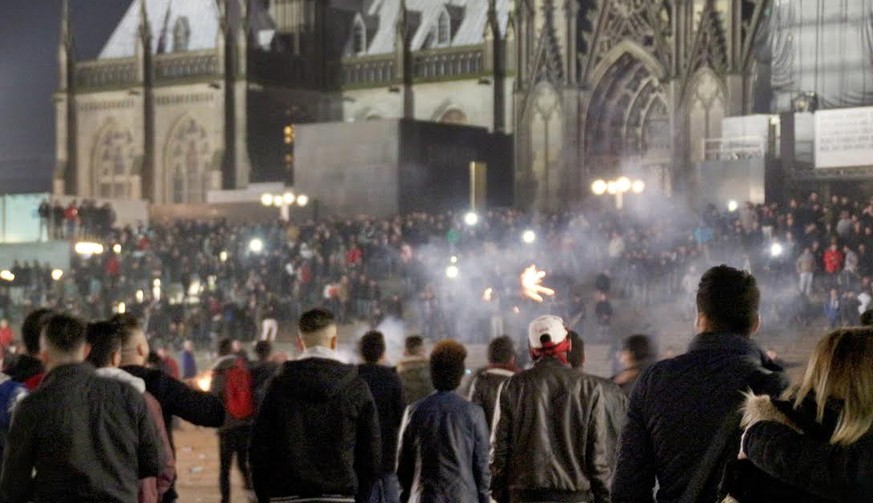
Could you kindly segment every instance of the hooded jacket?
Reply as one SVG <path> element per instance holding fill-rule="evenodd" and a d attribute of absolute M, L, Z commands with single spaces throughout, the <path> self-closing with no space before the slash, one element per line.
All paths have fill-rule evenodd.
<path fill-rule="evenodd" d="M 837 400 L 827 401 L 822 423 L 816 422 L 816 404 L 814 399 L 808 398 L 795 410 L 792 403 L 772 400 L 765 396 L 752 396 L 747 399 L 744 411 L 744 424 L 751 424 L 743 437 L 743 448 L 748 458 L 745 468 L 735 479 L 739 487 L 749 490 L 749 494 L 736 495 L 733 491 L 731 496 L 742 496 L 741 501 L 772 503 L 802 501 L 811 503 L 836 501 L 849 503 L 873 501 L 873 428 L 849 446 L 834 446 L 828 441 L 835 430 L 843 403 Z"/>
<path fill-rule="evenodd" d="M 326 358 L 317 357 L 285 363 L 270 384 L 253 427 L 250 460 L 255 491 L 261 503 L 280 497 L 318 497 L 328 495 L 355 497 L 357 501 L 367 501 L 373 482 L 381 469 L 380 431 L 376 407 L 367 383 L 358 375 L 356 367 Z"/>
<path fill-rule="evenodd" d="M 434 392 L 434 388 L 431 380 L 429 359 L 423 356 L 414 356 L 405 358 L 398 362 L 397 368 L 397 372 L 403 386 L 404 395 L 406 399 L 406 403 L 410 404 Z"/>
<path fill-rule="evenodd" d="M 96 370 L 96 375 L 130 384 L 135 388 L 143 397 L 163 447 L 164 461 L 161 472 L 157 477 L 140 478 L 138 503 L 158 503 L 171 486 L 176 474 L 175 465 L 175 459 L 166 430 L 160 405 L 154 397 L 146 391 L 145 381 L 118 368 L 104 367 Z"/>

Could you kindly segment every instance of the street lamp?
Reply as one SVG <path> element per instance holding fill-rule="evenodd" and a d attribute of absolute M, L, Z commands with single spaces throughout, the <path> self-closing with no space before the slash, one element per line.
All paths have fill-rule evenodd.
<path fill-rule="evenodd" d="M 292 191 L 287 191 L 282 194 L 275 194 L 265 193 L 261 195 L 261 204 L 266 207 L 277 207 L 280 211 L 280 219 L 287 222 L 290 218 L 290 208 L 293 206 L 305 207 L 309 201 L 309 196 L 305 194 L 296 194 Z"/>
<path fill-rule="evenodd" d="M 626 176 L 620 176 L 619 178 L 610 180 L 596 179 L 591 185 L 591 190 L 594 195 L 601 195 L 606 194 L 615 196 L 616 208 L 620 210 L 623 206 L 623 197 L 625 193 L 632 192 L 636 194 L 642 193 L 645 189 L 645 182 L 639 179 L 633 180 Z"/>

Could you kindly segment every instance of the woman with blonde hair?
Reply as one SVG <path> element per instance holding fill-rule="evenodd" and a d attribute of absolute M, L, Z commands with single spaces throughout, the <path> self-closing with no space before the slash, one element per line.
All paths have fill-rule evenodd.
<path fill-rule="evenodd" d="M 763 396 L 749 396 L 744 410 L 743 425 L 746 429 L 742 439 L 741 463 L 751 463 L 758 475 L 743 470 L 745 480 L 740 486 L 755 486 L 754 495 L 731 494 L 742 503 L 749 501 L 814 501 L 873 502 L 873 328 L 859 327 L 839 329 L 831 332 L 819 341 L 808 363 L 802 381 L 786 393 L 786 401 L 773 401 Z M 769 492 L 765 500 L 759 492 Z M 771 478 L 768 484 L 763 477 Z M 735 485 L 728 480 L 728 486 Z"/>

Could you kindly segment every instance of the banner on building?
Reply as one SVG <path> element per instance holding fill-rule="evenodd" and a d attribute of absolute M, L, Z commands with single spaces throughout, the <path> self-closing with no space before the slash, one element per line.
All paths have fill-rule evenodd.
<path fill-rule="evenodd" d="M 873 165 L 873 107 L 861 107 L 819 111 L 815 113 L 815 168 L 832 168 L 866 166 Z"/>

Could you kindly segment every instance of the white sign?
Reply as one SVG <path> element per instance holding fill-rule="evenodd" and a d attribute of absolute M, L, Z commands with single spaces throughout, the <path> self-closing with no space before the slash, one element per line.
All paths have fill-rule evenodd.
<path fill-rule="evenodd" d="M 820 168 L 827 168 L 861 166 L 873 165 L 873 107 L 864 107 L 822 111 L 815 112 L 815 167 Z"/>

